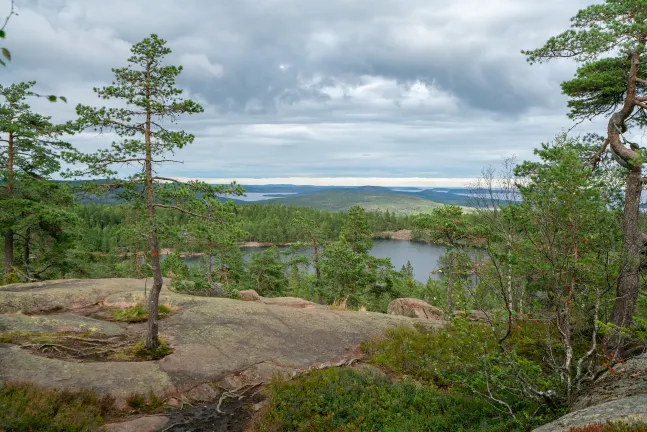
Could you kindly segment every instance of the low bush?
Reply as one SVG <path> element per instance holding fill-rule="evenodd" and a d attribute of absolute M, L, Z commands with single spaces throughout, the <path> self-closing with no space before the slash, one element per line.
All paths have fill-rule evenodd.
<path fill-rule="evenodd" d="M 407 431 L 478 431 L 486 432 L 523 430 L 504 414 L 481 400 L 460 392 L 443 390 L 406 381 L 394 383 L 385 378 L 370 375 L 350 369 L 332 368 L 313 372 L 290 381 L 277 378 L 272 381 L 267 390 L 269 402 L 264 409 L 255 426 L 257 431 L 267 432 L 284 431 L 382 431 L 386 432 Z"/>
<path fill-rule="evenodd" d="M 0 430 L 7 432 L 41 431 L 46 432 L 79 432 L 98 431 L 104 422 L 104 417 L 114 409 L 114 398 L 110 396 L 99 396 L 90 390 L 74 391 L 43 389 L 27 384 L 5 384 L 0 387 Z"/>

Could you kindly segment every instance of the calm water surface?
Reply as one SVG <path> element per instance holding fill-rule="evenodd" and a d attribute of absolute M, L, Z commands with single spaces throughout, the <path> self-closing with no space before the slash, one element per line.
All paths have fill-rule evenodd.
<path fill-rule="evenodd" d="M 431 272 L 437 269 L 439 257 L 445 253 L 445 247 L 423 243 L 397 240 L 373 240 L 374 247 L 369 253 L 374 256 L 380 258 L 389 258 L 397 271 L 410 260 L 414 270 L 414 278 L 422 283 L 426 283 Z M 256 248 L 242 248 L 246 260 L 253 254 L 261 252 L 267 248 L 254 247 Z M 195 257 L 184 258 L 184 262 L 190 265 L 195 265 L 199 262 L 199 258 Z M 312 249 L 305 249 L 301 252 L 309 257 L 312 253 Z M 281 250 L 286 250 L 288 247 L 280 247 Z"/>

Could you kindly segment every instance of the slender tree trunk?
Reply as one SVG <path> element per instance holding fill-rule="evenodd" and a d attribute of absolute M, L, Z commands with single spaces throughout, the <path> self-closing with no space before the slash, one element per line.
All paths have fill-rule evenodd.
<path fill-rule="evenodd" d="M 31 252 L 30 247 L 31 237 L 31 233 L 28 227 L 25 233 L 24 246 L 23 258 L 24 264 L 24 272 L 27 278 L 31 277 L 30 276 L 30 256 Z"/>
<path fill-rule="evenodd" d="M 6 280 L 8 280 L 10 275 L 14 256 L 14 236 L 13 231 L 10 229 L 4 233 L 4 275 Z M 8 196 L 13 193 L 14 162 L 14 136 L 12 132 L 9 132 L 7 152 L 7 182 L 6 189 Z"/>
<path fill-rule="evenodd" d="M 316 240 L 317 239 L 313 240 L 314 254 L 314 262 L 316 277 L 317 281 L 320 281 L 321 277 L 319 265 L 319 264 L 318 244 Z"/>
<path fill-rule="evenodd" d="M 447 310 L 448 314 L 452 314 L 453 310 L 453 286 L 454 280 L 453 267 L 453 263 L 454 257 L 452 252 L 449 257 L 448 276 L 447 305 Z"/>
<path fill-rule="evenodd" d="M 138 245 L 136 242 L 135 249 L 135 265 L 136 275 L 139 280 L 141 277 L 140 263 L 139 261 L 140 259 L 139 254 L 139 250 Z"/>
<path fill-rule="evenodd" d="M 151 131 L 151 109 L 148 105 L 146 109 L 145 132 L 145 146 L 146 150 L 145 173 L 145 185 L 147 205 L 147 213 L 149 221 L 149 244 L 151 255 L 151 266 L 153 279 L 153 283 L 148 300 L 148 322 L 145 346 L 149 349 L 156 349 L 159 343 L 158 338 L 158 309 L 159 297 L 163 282 L 161 270 L 159 248 L 157 234 L 157 228 L 155 218 L 155 205 L 153 191 L 152 154 Z M 150 103 L 150 66 L 149 64 L 147 75 L 146 98 Z"/>
<path fill-rule="evenodd" d="M 642 187 L 641 172 L 639 167 L 630 170 L 627 176 L 624 211 L 624 217 L 622 229 L 623 239 L 622 245 L 623 249 L 623 254 L 617 288 L 616 298 L 611 317 L 611 321 L 614 325 L 626 328 L 631 325 L 637 297 L 639 291 L 640 261 L 641 251 L 645 248 L 638 222 L 640 200 Z M 620 332 L 616 332 L 607 341 L 607 348 L 618 353 L 622 345 L 623 339 Z"/>
<path fill-rule="evenodd" d="M 211 252 L 211 246 L 210 242 L 207 246 L 208 251 L 206 256 L 207 260 L 207 279 L 209 287 L 211 288 L 213 283 L 212 278 L 213 268 L 213 264 L 212 260 L 213 258 Z"/>

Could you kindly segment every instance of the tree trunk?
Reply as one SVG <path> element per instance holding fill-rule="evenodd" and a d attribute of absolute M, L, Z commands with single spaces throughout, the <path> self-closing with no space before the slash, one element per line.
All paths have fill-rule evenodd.
<path fill-rule="evenodd" d="M 207 249 L 208 251 L 206 256 L 207 260 L 207 279 L 209 287 L 210 288 L 212 287 L 213 283 L 212 279 L 213 267 L 213 263 L 212 259 L 213 259 L 211 252 L 211 244 L 207 244 Z"/>
<path fill-rule="evenodd" d="M 4 272 L 5 280 L 9 281 L 14 255 L 14 238 L 13 231 L 10 229 L 5 232 L 4 239 L 5 240 L 4 247 Z M 7 151 L 7 181 L 6 190 L 8 195 L 13 194 L 14 159 L 14 137 L 13 132 L 9 132 Z"/>
<path fill-rule="evenodd" d="M 14 243 L 14 236 L 12 230 L 8 230 L 4 236 L 4 275 L 7 282 L 10 278 L 11 268 L 13 260 L 14 253 L 13 249 Z"/>
<path fill-rule="evenodd" d="M 629 170 L 627 177 L 624 210 L 624 217 L 622 229 L 623 239 L 623 256 L 618 281 L 616 297 L 610 321 L 616 326 L 627 328 L 631 325 L 637 297 L 639 291 L 640 263 L 641 252 L 644 247 L 641 233 L 639 229 L 639 209 L 642 186 L 640 167 Z M 607 341 L 607 348 L 611 351 L 618 352 L 622 345 L 623 339 L 621 332 L 615 332 Z"/>
<path fill-rule="evenodd" d="M 139 263 L 140 258 L 139 255 L 139 251 L 138 244 L 136 244 L 135 249 L 135 269 L 137 278 L 139 279 L 141 278 L 140 261 Z"/>
<path fill-rule="evenodd" d="M 319 265 L 318 244 L 316 240 L 313 240 L 314 254 L 314 262 L 316 277 L 316 281 L 320 281 L 321 278 Z"/>
<path fill-rule="evenodd" d="M 145 346 L 149 349 L 155 349 L 159 346 L 158 335 L 158 310 L 159 296 L 163 283 L 160 261 L 159 247 L 158 243 L 155 216 L 155 205 L 153 191 L 152 153 L 151 132 L 151 109 L 149 104 L 146 108 L 145 133 L 145 146 L 146 150 L 145 171 L 145 185 L 147 205 L 147 213 L 149 221 L 149 244 L 151 255 L 151 266 L 153 279 L 153 283 L 148 300 L 148 322 Z M 147 73 L 146 99 L 150 104 L 150 64 Z"/>
<path fill-rule="evenodd" d="M 637 78 L 640 68 L 640 51 L 633 51 L 628 58 L 631 63 L 627 84 L 627 90 L 624 103 L 621 110 L 613 114 L 609 119 L 607 131 L 607 139 L 615 160 L 630 170 L 627 176 L 622 232 L 622 242 L 623 254 L 617 288 L 616 298 L 611 317 L 612 324 L 621 327 L 630 327 L 639 288 L 639 279 L 640 255 L 644 245 L 638 223 L 639 208 L 642 185 L 641 181 L 642 157 L 632 148 L 627 148 L 625 140 L 620 138 L 626 129 L 626 121 L 632 114 L 636 106 L 637 84 Z M 606 352 L 618 354 L 620 350 L 624 339 L 620 331 L 616 331 L 606 339 Z M 642 40 L 641 45 L 646 41 Z"/>
<path fill-rule="evenodd" d="M 453 251 L 449 257 L 448 276 L 447 281 L 448 279 L 447 302 L 447 313 L 452 315 L 453 311 L 453 284 L 454 280 L 453 267 Z"/>
<path fill-rule="evenodd" d="M 23 257 L 24 265 L 24 272 L 26 277 L 29 278 L 30 276 L 30 253 L 31 253 L 30 249 L 31 233 L 28 227 L 25 234 L 24 247 Z"/>

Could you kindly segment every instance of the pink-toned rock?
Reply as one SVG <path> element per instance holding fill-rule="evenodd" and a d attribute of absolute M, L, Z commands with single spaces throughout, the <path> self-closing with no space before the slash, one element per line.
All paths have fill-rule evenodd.
<path fill-rule="evenodd" d="M 387 310 L 389 314 L 405 316 L 412 318 L 419 318 L 437 320 L 443 320 L 443 313 L 442 309 L 431 305 L 423 300 L 412 298 L 399 298 L 390 303 Z"/>
<path fill-rule="evenodd" d="M 313 308 L 319 306 L 314 303 L 297 297 L 279 297 L 275 298 L 262 298 L 261 302 L 265 304 L 291 307 L 300 308 Z"/>
<path fill-rule="evenodd" d="M 104 426 L 106 432 L 131 432 L 135 431 L 140 432 L 155 432 L 160 430 L 165 427 L 168 422 L 168 418 L 164 416 L 145 416 L 129 421 L 109 424 Z"/>
<path fill-rule="evenodd" d="M 238 296 L 240 300 L 247 301 L 259 301 L 261 298 L 255 290 L 252 289 L 248 290 L 238 291 Z"/>

